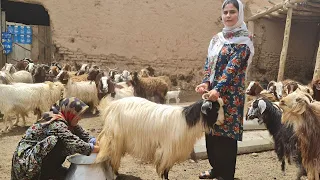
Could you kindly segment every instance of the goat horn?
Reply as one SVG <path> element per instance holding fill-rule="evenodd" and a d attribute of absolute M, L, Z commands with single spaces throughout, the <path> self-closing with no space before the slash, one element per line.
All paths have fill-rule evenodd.
<path fill-rule="evenodd" d="M 207 100 L 209 97 L 209 93 L 207 92 L 203 94 L 202 97 L 203 100 Z"/>

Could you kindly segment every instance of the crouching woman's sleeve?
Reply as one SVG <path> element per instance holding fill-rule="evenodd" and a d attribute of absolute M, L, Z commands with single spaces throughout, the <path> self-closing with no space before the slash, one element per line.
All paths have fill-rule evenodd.
<path fill-rule="evenodd" d="M 77 153 L 85 155 L 90 155 L 93 149 L 94 145 L 83 140 L 78 136 L 74 134 L 69 130 L 67 125 L 63 122 L 61 121 L 57 121 L 55 122 L 50 124 L 51 127 L 49 128 L 50 130 L 49 134 L 55 135 L 58 136 L 59 140 L 61 140 L 64 145 L 66 151 L 66 155 L 72 155 Z"/>
<path fill-rule="evenodd" d="M 76 135 L 81 139 L 85 141 L 86 142 L 93 142 L 93 140 L 95 145 L 95 138 L 92 136 L 79 125 L 78 125 L 76 126 L 75 126 L 72 132 Z"/>

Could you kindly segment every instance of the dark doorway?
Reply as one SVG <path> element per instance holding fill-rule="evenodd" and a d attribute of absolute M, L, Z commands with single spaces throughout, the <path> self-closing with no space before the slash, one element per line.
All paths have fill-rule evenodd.
<path fill-rule="evenodd" d="M 45 8 L 41 5 L 37 4 L 33 4 L 18 2 L 10 1 L 6 0 L 2 0 L 1 3 L 2 11 L 6 11 L 6 21 L 20 23 L 28 25 L 37 25 L 50 26 L 50 20 L 49 15 Z"/>

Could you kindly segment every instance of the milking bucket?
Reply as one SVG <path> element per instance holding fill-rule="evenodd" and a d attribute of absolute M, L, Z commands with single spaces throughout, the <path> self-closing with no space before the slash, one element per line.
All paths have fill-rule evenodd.
<path fill-rule="evenodd" d="M 66 178 L 66 180 L 90 180 L 88 179 L 97 180 L 113 180 L 115 179 L 111 167 L 109 167 L 107 171 L 102 167 L 101 163 L 97 164 L 93 164 L 97 154 L 93 153 L 89 156 L 81 155 L 77 155 L 71 156 L 68 160 L 71 164 L 68 171 Z"/>

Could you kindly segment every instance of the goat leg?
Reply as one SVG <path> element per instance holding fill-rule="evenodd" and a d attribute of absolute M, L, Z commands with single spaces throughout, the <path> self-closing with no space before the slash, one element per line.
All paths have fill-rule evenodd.
<path fill-rule="evenodd" d="M 9 132 L 12 128 L 12 126 L 11 117 L 7 115 L 4 115 L 3 120 L 4 118 L 4 127 L 3 132 Z M 8 126 L 7 122 L 8 123 L 9 120 L 9 126 Z"/>
<path fill-rule="evenodd" d="M 97 110 L 96 111 L 96 107 L 93 107 L 92 110 L 92 114 L 95 115 Z"/>
<path fill-rule="evenodd" d="M 307 179 L 310 180 L 316 180 L 315 173 L 314 169 L 309 169 L 307 172 Z M 318 174 L 317 176 L 319 176 Z M 318 178 L 319 180 L 319 177 Z"/>
<path fill-rule="evenodd" d="M 197 163 L 198 162 L 196 156 L 195 152 L 193 151 L 195 150 L 193 150 L 190 155 L 190 157 L 193 161 Z"/>
<path fill-rule="evenodd" d="M 169 170 L 170 169 L 165 169 L 163 174 L 161 176 L 162 180 L 164 177 L 165 180 L 169 180 L 168 176 Z"/>
<path fill-rule="evenodd" d="M 296 180 L 300 180 L 302 176 L 306 175 L 306 172 L 304 168 L 301 164 L 297 165 L 299 166 L 299 168 L 296 178 Z"/>
<path fill-rule="evenodd" d="M 281 165 L 281 169 L 283 173 L 284 177 L 285 175 L 285 159 L 283 157 Z"/>
<path fill-rule="evenodd" d="M 319 173 L 318 169 L 315 169 L 314 172 L 315 180 L 319 180 Z"/>
<path fill-rule="evenodd" d="M 13 126 L 16 126 L 18 124 L 19 120 L 19 114 L 17 112 L 16 117 L 16 119 L 14 123 L 13 122 Z"/>
<path fill-rule="evenodd" d="M 176 98 L 176 103 L 177 105 L 180 101 L 180 98 Z"/>

